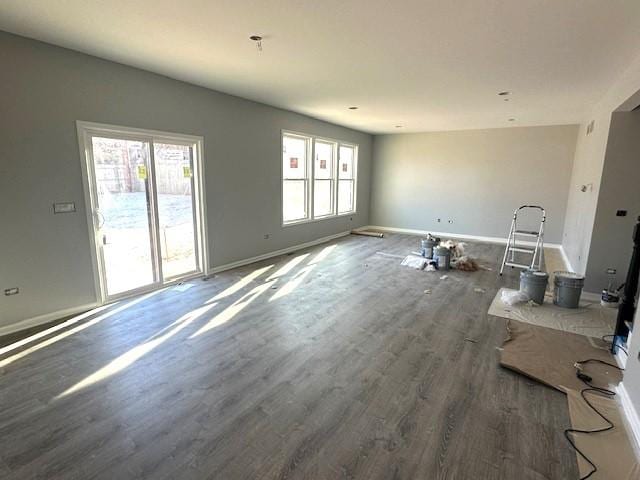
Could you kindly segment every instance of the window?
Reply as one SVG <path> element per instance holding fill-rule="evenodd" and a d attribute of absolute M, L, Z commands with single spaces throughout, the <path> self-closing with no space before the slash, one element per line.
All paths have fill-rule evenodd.
<path fill-rule="evenodd" d="M 290 224 L 336 216 L 355 212 L 356 190 L 357 146 L 327 139 L 316 138 L 294 133 L 283 132 L 282 138 L 283 158 L 282 180 L 283 224 Z"/>
<path fill-rule="evenodd" d="M 283 219 L 284 223 L 289 223 L 307 219 L 309 214 L 308 204 L 309 194 L 309 172 L 308 160 L 311 138 L 295 135 L 287 134 L 283 136 L 282 146 L 283 150 L 283 188 L 282 192 L 283 200 Z"/>

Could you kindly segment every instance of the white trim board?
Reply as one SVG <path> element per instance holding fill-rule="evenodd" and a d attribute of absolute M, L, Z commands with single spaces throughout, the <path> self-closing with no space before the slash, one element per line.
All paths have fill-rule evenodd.
<path fill-rule="evenodd" d="M 260 255 L 240 260 L 219 266 L 215 267 L 210 267 L 209 272 L 213 274 L 250 264 L 267 259 L 307 248 L 349 235 L 351 231 L 345 231 L 339 233 L 324 237 L 311 241 Z"/>
<path fill-rule="evenodd" d="M 96 302 L 74 307 L 73 307 L 41 315 L 16 322 L 6 326 L 0 327 L 0 337 L 31 328 L 57 320 L 65 317 L 79 314 L 93 309 L 100 305 Z"/>
<path fill-rule="evenodd" d="M 357 230 L 365 230 L 372 229 L 384 232 L 397 233 L 413 235 L 426 235 L 429 233 L 433 235 L 448 238 L 452 238 L 472 240 L 489 243 L 502 244 L 506 244 L 508 238 L 500 237 L 479 236 L 467 234 L 440 232 L 425 230 L 390 227 L 370 225 L 370 226 L 360 228 Z M 563 249 L 560 244 L 544 242 L 544 246 L 548 248 Z M 520 244 L 531 246 L 535 246 L 536 242 L 526 241 L 519 241 Z"/>
<path fill-rule="evenodd" d="M 620 399 L 624 416 L 630 435 L 630 439 L 636 455 L 636 458 L 640 460 L 640 416 L 633 404 L 623 383 L 620 383 L 617 387 L 617 393 Z"/>

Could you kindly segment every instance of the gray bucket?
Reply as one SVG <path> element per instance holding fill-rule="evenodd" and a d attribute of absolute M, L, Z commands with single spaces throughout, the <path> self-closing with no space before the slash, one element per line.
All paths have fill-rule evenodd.
<path fill-rule="evenodd" d="M 521 272 L 520 277 L 520 290 L 528 295 L 531 300 L 538 304 L 543 304 L 549 276 L 546 272 L 531 270 L 528 269 Z"/>
<path fill-rule="evenodd" d="M 433 258 L 433 251 L 434 247 L 439 243 L 435 238 L 427 238 L 422 240 L 421 241 L 421 253 L 423 257 L 431 259 Z"/>
<path fill-rule="evenodd" d="M 451 251 L 446 247 L 439 246 L 434 248 L 434 258 L 437 262 L 439 270 L 449 270 L 450 266 Z"/>
<path fill-rule="evenodd" d="M 559 306 L 567 308 L 578 308 L 581 294 L 584 283 L 584 276 L 571 272 L 557 271 L 559 272 L 554 272 L 554 286 L 553 303 Z"/>

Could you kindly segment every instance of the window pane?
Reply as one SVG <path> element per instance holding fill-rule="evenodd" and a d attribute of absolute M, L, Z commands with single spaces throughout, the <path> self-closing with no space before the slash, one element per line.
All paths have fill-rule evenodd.
<path fill-rule="evenodd" d="M 302 180 L 285 180 L 283 183 L 283 218 L 284 222 L 299 220 L 307 218 L 306 209 L 306 181 Z"/>
<path fill-rule="evenodd" d="M 333 213 L 332 196 L 332 180 L 316 180 L 314 186 L 314 217 L 329 215 Z"/>
<path fill-rule="evenodd" d="M 355 151 L 354 147 L 340 145 L 339 166 L 339 177 L 345 179 L 349 178 L 350 179 L 354 178 L 353 170 L 354 162 L 354 155 Z"/>
<path fill-rule="evenodd" d="M 338 213 L 344 213 L 348 212 L 353 211 L 353 200 L 354 180 L 340 180 L 338 188 Z"/>
<path fill-rule="evenodd" d="M 306 159 L 307 151 L 307 141 L 305 138 L 289 136 L 284 135 L 283 138 L 283 178 L 306 178 L 307 174 L 307 163 Z"/>
<path fill-rule="evenodd" d="M 316 179 L 329 179 L 333 177 L 333 166 L 334 144 L 318 141 L 315 142 L 315 167 L 314 174 Z"/>

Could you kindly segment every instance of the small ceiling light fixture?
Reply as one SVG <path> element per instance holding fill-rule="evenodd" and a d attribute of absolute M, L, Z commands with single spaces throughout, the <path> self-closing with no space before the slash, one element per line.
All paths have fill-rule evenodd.
<path fill-rule="evenodd" d="M 509 122 L 513 122 L 517 119 L 513 118 L 509 118 L 508 120 Z"/>
<path fill-rule="evenodd" d="M 263 40 L 262 36 L 256 35 L 252 35 L 248 38 L 251 40 L 255 42 L 256 42 L 256 44 L 257 50 L 261 52 L 262 50 L 262 40 Z"/>
<path fill-rule="evenodd" d="M 511 94 L 511 92 L 509 91 L 502 91 L 497 94 L 500 96 L 507 96 Z"/>
<path fill-rule="evenodd" d="M 351 110 L 356 110 L 360 107 L 355 106 L 354 106 L 347 107 Z"/>
<path fill-rule="evenodd" d="M 403 125 L 395 125 L 395 128 L 403 128 Z"/>

